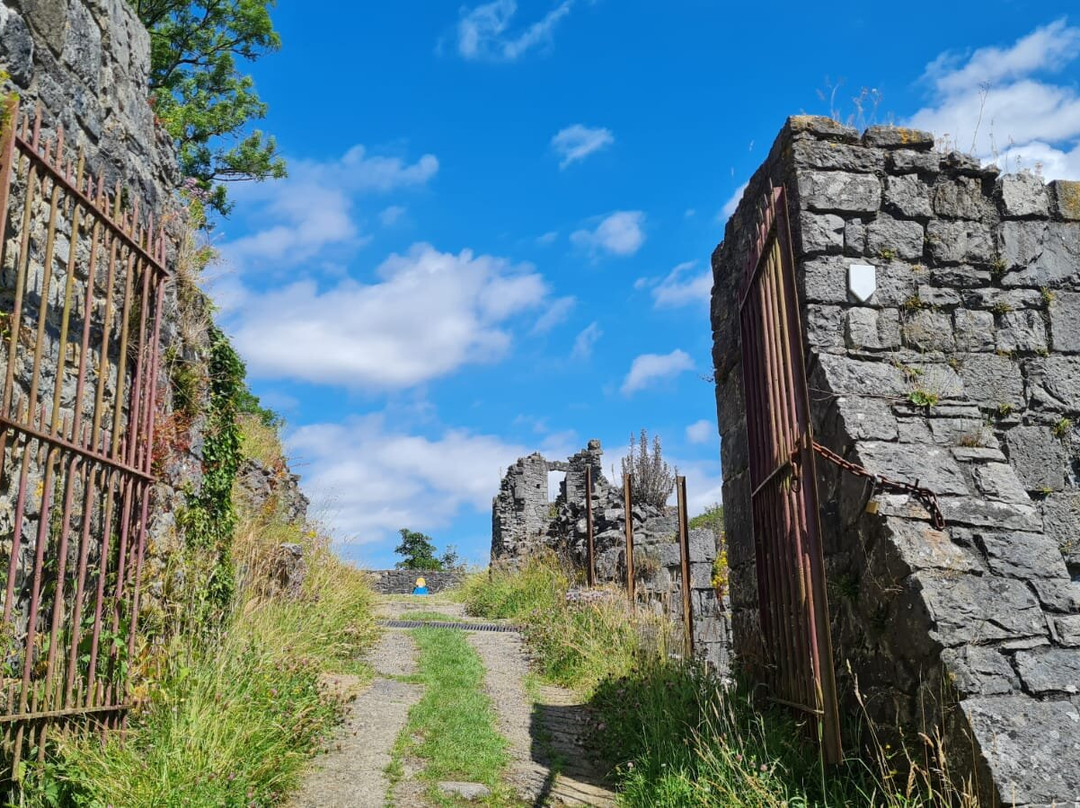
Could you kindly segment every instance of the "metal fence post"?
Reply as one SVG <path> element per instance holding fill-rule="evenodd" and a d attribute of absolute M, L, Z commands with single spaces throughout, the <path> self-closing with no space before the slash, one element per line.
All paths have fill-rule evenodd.
<path fill-rule="evenodd" d="M 687 514 L 686 480 L 684 476 L 677 476 L 676 481 L 678 504 L 678 529 L 680 546 L 684 637 L 686 658 L 690 658 L 694 653 L 690 566 L 689 553 L 689 540 Z"/>
<path fill-rule="evenodd" d="M 590 588 L 596 586 L 596 580 L 594 550 L 594 531 L 592 498 L 593 500 L 592 467 L 586 466 L 585 484 L 587 533 L 587 567 L 586 572 L 587 584 Z"/>
<path fill-rule="evenodd" d="M 623 474 L 623 481 L 626 548 L 627 586 L 627 594 L 630 602 L 634 603 L 636 599 L 635 586 L 635 571 L 632 514 L 632 482 L 631 475 Z"/>

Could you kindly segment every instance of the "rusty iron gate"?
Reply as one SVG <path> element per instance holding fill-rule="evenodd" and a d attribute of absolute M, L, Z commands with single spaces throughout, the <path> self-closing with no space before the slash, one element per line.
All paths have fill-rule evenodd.
<path fill-rule="evenodd" d="M 828 762 L 838 762 L 842 754 L 821 538 L 813 440 L 802 341 L 802 332 L 784 187 L 770 188 L 761 209 L 757 232 L 753 234 L 740 303 L 743 377 L 745 385 L 752 509 L 760 615 L 765 654 L 765 674 L 772 699 L 807 713 L 819 721 L 822 752 Z"/>
<path fill-rule="evenodd" d="M 50 724 L 77 720 L 105 730 L 123 724 L 129 699 L 128 681 L 134 653 L 151 487 L 161 315 L 166 278 L 163 233 L 118 184 L 108 190 L 103 176 L 91 177 L 82 150 L 72 154 L 61 129 L 44 138 L 40 108 L 31 122 L 11 99 L 4 110 L 0 149 L 0 357 L 5 366 L 0 406 L 0 569 L 3 612 L 0 628 L 0 714 L 7 776 L 18 780 L 27 760 L 42 760 Z"/>

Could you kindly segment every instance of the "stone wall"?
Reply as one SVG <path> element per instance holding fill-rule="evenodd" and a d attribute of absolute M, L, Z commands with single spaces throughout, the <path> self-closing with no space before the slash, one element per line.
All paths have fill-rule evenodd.
<path fill-rule="evenodd" d="M 435 594 L 462 585 L 466 574 L 462 571 L 429 571 L 405 569 L 392 569 L 388 570 L 368 571 L 372 578 L 373 589 L 380 594 L 411 594 L 415 585 L 417 578 L 423 577 L 431 594 Z"/>
<path fill-rule="evenodd" d="M 550 461 L 535 453 L 519 460 L 507 470 L 493 504 L 492 563 L 515 563 L 542 548 L 553 551 L 583 572 L 587 563 L 586 468 L 592 468 L 593 497 L 592 502 L 596 582 L 621 587 L 626 585 L 625 507 L 622 488 L 613 486 L 603 474 L 601 441 L 594 440 L 566 461 Z M 639 601 L 682 625 L 681 553 L 677 538 L 677 517 L 675 509 L 633 505 L 630 516 L 634 537 L 635 587 Z M 690 536 L 692 605 L 696 654 L 724 672 L 728 666 L 730 633 L 725 605 L 711 584 L 712 570 L 717 551 L 715 535 L 709 530 L 692 530 Z M 548 471 L 567 472 L 555 502 L 548 501 L 547 478 Z"/>
<path fill-rule="evenodd" d="M 0 93 L 17 92 L 23 113 L 41 106 L 42 138 L 51 141 L 62 126 L 66 152 L 70 157 L 83 150 L 88 175 L 103 177 L 107 189 L 122 188 L 121 203 L 129 209 L 137 198 L 144 219 L 149 212 L 167 229 L 167 267 L 176 271 L 179 244 L 186 222 L 175 193 L 180 181 L 172 139 L 157 125 L 148 98 L 151 39 L 127 0 L 0 0 L 0 67 L 6 74 Z M 166 574 L 182 582 L 184 575 L 167 558 L 181 546 L 175 515 L 184 500 L 182 491 L 198 491 L 201 479 L 202 418 L 197 416 L 161 463 L 159 480 L 154 488 L 147 545 L 144 609 L 150 609 L 170 588 Z M 162 356 L 178 358 L 193 367 L 205 366 L 207 313 L 202 314 L 203 331 L 182 321 L 175 282 L 167 283 L 160 335 Z M 163 365 L 156 383 L 159 389 L 158 442 L 165 440 L 165 425 L 173 410 L 168 371 Z M 5 247 L 0 279 L 0 310 L 11 311 L 15 279 L 11 248 Z M 62 219 L 56 247 L 54 281 L 66 268 L 70 224 Z M 62 416 L 74 411 L 75 374 L 69 361 L 63 381 Z M 119 350 L 114 339 L 106 370 L 106 399 L 115 392 Z M 27 274 L 29 290 L 42 286 L 43 261 L 38 253 L 32 253 Z M 50 319 L 45 332 L 44 356 L 58 355 L 59 327 Z M 82 260 L 74 281 L 74 299 L 81 299 L 85 283 Z M 20 220 L 9 217 L 6 245 L 16 244 Z M 0 513 L 10 515 L 11 491 L 1 491 Z M 31 227 L 42 232 L 47 209 L 37 209 Z M 43 383 L 52 384 L 56 371 L 46 368 Z M 118 310 L 124 290 L 120 285 L 114 292 Z M 197 292 L 197 300 L 188 306 L 208 308 Z M 80 402 L 87 412 L 92 403 Z M 125 412 L 120 428 L 127 428 Z"/>
<path fill-rule="evenodd" d="M 736 658 L 752 673 L 761 656 L 737 303 L 757 207 L 770 182 L 787 185 L 806 349 L 812 413 L 817 441 L 873 472 L 934 489 L 948 526 L 934 531 L 921 504 L 905 496 L 882 493 L 819 458 L 817 463 L 835 660 L 844 700 L 854 710 L 854 675 L 873 719 L 911 732 L 937 725 L 948 738 L 954 771 L 975 774 L 983 805 L 1046 805 L 1080 800 L 1080 493 L 1080 431 L 1080 184 L 1002 175 L 966 155 L 939 153 L 930 135 L 906 129 L 875 127 L 861 135 L 826 118 L 789 118 L 767 160 L 754 176 L 713 257 L 712 324 Z M 877 290 L 861 304 L 847 290 L 851 264 L 873 266 Z"/>

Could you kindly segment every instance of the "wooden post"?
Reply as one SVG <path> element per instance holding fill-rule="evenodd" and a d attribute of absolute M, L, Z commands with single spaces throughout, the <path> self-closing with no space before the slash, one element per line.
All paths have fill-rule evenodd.
<path fill-rule="evenodd" d="M 686 659 L 693 655 L 694 648 L 693 637 L 693 624 L 691 590 L 691 578 L 689 554 L 689 540 L 687 514 L 686 480 L 684 476 L 677 476 L 676 481 L 678 504 L 678 530 L 680 547 L 682 587 L 683 623 Z"/>
<path fill-rule="evenodd" d="M 587 535 L 587 568 L 586 572 L 587 584 L 590 588 L 596 585 L 594 550 L 593 500 L 592 467 L 586 466 L 585 484 Z"/>
<path fill-rule="evenodd" d="M 631 604 L 635 603 L 635 573 L 632 516 L 632 482 L 630 474 L 624 474 L 623 486 L 624 490 L 624 504 L 626 547 L 627 587 L 627 595 Z"/>

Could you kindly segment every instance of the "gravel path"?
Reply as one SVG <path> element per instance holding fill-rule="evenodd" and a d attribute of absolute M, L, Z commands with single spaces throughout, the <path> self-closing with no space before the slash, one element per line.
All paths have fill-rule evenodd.
<path fill-rule="evenodd" d="M 521 637 L 515 633 L 467 632 L 467 637 L 486 667 L 485 689 L 497 710 L 499 730 L 510 743 L 512 762 L 505 780 L 530 808 L 549 806 L 615 806 L 614 796 L 601 775 L 602 768 L 590 761 L 584 750 L 589 711 L 570 690 L 540 685 L 536 705 L 526 692 L 527 658 Z M 350 705 L 346 720 L 328 754 L 317 759 L 290 808 L 382 808 L 390 799 L 397 808 L 420 808 L 425 805 L 423 784 L 411 776 L 421 768 L 422 761 L 405 761 L 405 775 L 391 794 L 385 772 L 394 743 L 407 721 L 408 710 L 422 696 L 422 687 L 399 682 L 390 677 L 412 674 L 416 669 L 417 648 L 407 632 L 389 629 L 367 658 L 376 670 L 375 682 Z M 380 598 L 379 618 L 409 619 L 409 612 L 436 612 L 465 620 L 464 607 L 435 596 L 430 599 Z"/>
<path fill-rule="evenodd" d="M 513 761 L 506 779 L 529 806 L 595 806 L 602 808 L 615 805 L 615 797 L 602 774 L 603 769 L 586 755 L 584 742 L 588 734 L 589 708 L 570 690 L 541 684 L 535 705 L 527 694 L 524 684 L 528 669 L 524 643 L 518 634 L 477 632 L 468 634 L 469 642 L 481 658 L 486 668 L 485 689 L 497 709 L 500 731 L 510 743 Z"/>
<path fill-rule="evenodd" d="M 387 631 L 366 659 L 375 669 L 376 677 L 372 685 L 350 704 L 345 722 L 340 729 L 329 753 L 317 759 L 290 805 L 294 808 L 380 808 L 385 804 L 389 782 L 384 770 L 391 761 L 391 748 L 406 722 L 409 708 L 421 698 L 422 687 L 397 681 L 389 677 L 415 673 L 417 651 L 413 640 L 405 632 Z"/>

